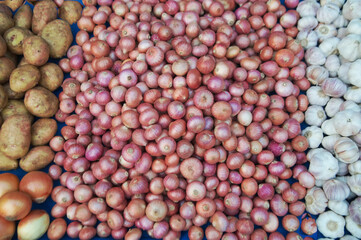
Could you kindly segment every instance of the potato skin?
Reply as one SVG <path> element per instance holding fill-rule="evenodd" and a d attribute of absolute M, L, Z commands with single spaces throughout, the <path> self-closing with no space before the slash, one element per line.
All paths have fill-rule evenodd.
<path fill-rule="evenodd" d="M 39 35 L 40 36 L 49 44 L 50 50 L 50 57 L 55 58 L 60 58 L 65 55 L 67 51 L 73 40 L 73 37 L 70 26 L 66 21 L 59 19 L 57 19 L 47 24 L 42 30 Z"/>
<path fill-rule="evenodd" d="M 8 101 L 8 97 L 7 93 L 5 89 L 1 84 L 0 86 L 0 111 L 7 105 Z"/>
<path fill-rule="evenodd" d="M 61 86 L 64 76 L 63 72 L 59 66 L 53 63 L 48 63 L 40 67 L 41 78 L 39 82 L 39 85 L 46 88 L 51 91 L 54 91 Z"/>
<path fill-rule="evenodd" d="M 15 26 L 22 27 L 28 29 L 32 28 L 31 27 L 32 19 L 33 14 L 31 9 L 29 5 L 24 4 L 24 5 L 21 6 L 15 14 L 14 16 Z"/>
<path fill-rule="evenodd" d="M 15 115 L 24 115 L 28 117 L 31 122 L 32 122 L 34 118 L 29 112 L 26 108 L 22 100 L 8 100 L 8 102 L 4 109 L 2 110 L 1 115 L 4 121 L 9 118 Z"/>
<path fill-rule="evenodd" d="M 0 4 L 0 13 L 4 13 L 6 15 L 10 17 L 12 17 L 12 11 L 9 7 L 4 4 Z"/>
<path fill-rule="evenodd" d="M 36 34 L 37 34 L 50 22 L 56 19 L 57 17 L 57 9 L 56 5 L 53 1 L 47 0 L 42 0 L 44 1 L 37 2 L 37 3 L 34 7 L 33 11 L 32 24 L 32 31 Z"/>
<path fill-rule="evenodd" d="M 31 31 L 27 29 L 19 27 L 15 27 L 11 28 L 4 33 L 4 37 L 7 44 L 8 49 L 13 53 L 18 55 L 22 55 L 23 53 L 23 49 L 22 47 L 24 39 L 29 36 L 33 35 Z"/>
<path fill-rule="evenodd" d="M 46 41 L 42 38 L 38 36 L 29 36 L 24 40 L 23 45 L 23 52 L 25 60 L 30 64 L 37 66 L 41 66 L 45 64 L 48 61 L 49 57 L 49 50 L 50 52 L 49 46 Z"/>
<path fill-rule="evenodd" d="M 15 23 L 11 16 L 10 14 L 10 16 L 5 12 L 0 12 L 0 35 L 2 35 L 9 29 L 13 27 L 14 27 Z"/>
<path fill-rule="evenodd" d="M 24 115 L 15 115 L 5 120 L 1 128 L 0 135 L 0 151 L 4 154 L 10 158 L 16 159 L 25 156 L 29 150 L 31 139 L 31 123 L 28 117 Z"/>
<path fill-rule="evenodd" d="M 22 169 L 27 172 L 39 170 L 45 167 L 54 160 L 54 153 L 49 146 L 38 146 L 33 148 L 32 148 L 25 157 L 21 158 L 19 164 Z"/>
<path fill-rule="evenodd" d="M 4 2 L 8 7 L 12 9 L 12 11 L 18 10 L 17 9 L 23 4 L 23 0 L 5 0 Z"/>
<path fill-rule="evenodd" d="M 4 83 L 8 82 L 9 79 L 12 72 L 15 68 L 16 67 L 14 63 L 9 58 L 5 57 L 1 57 L 0 60 L 0 84 L 4 84 Z"/>
<path fill-rule="evenodd" d="M 55 95 L 53 93 L 46 89 L 42 87 L 39 86 L 34 88 L 27 91 L 25 95 L 24 102 L 26 107 L 29 112 L 35 116 L 45 118 L 54 116 L 58 109 L 59 101 Z"/>
<path fill-rule="evenodd" d="M 12 170 L 18 168 L 18 161 L 17 159 L 13 159 L 8 157 L 1 152 L 0 153 L 0 171 L 7 171 Z"/>
<path fill-rule="evenodd" d="M 10 88 L 15 92 L 24 92 L 32 88 L 37 85 L 40 79 L 41 75 L 39 70 L 37 67 L 27 64 L 29 65 L 24 65 L 17 68 L 11 73 L 9 82 L 10 84 Z"/>
<path fill-rule="evenodd" d="M 68 22 L 70 25 L 76 22 L 80 19 L 81 15 L 82 7 L 80 3 L 76 1 L 64 1 L 64 2 L 59 9 L 59 17 L 64 20 Z"/>
<path fill-rule="evenodd" d="M 11 90 L 10 85 L 8 82 L 7 84 L 3 85 L 4 89 L 6 92 L 9 100 L 13 100 L 22 99 L 24 97 L 25 93 L 26 92 L 22 92 L 18 93 Z M 25 105 L 24 106 L 25 108 Z"/>
<path fill-rule="evenodd" d="M 0 57 L 2 57 L 6 54 L 7 50 L 7 45 L 5 40 L 0 34 Z"/>
<path fill-rule="evenodd" d="M 57 124 L 55 120 L 50 118 L 43 118 L 38 120 L 32 125 L 31 132 L 31 144 L 34 146 L 38 146 L 47 144 L 56 133 L 57 131 Z"/>

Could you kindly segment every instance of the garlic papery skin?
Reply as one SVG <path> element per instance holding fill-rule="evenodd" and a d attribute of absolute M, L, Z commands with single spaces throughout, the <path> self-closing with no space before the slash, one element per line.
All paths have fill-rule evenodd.
<path fill-rule="evenodd" d="M 359 225 L 361 225 L 361 197 L 358 197 L 351 202 L 349 206 L 349 210 L 350 216 L 353 221 Z"/>
<path fill-rule="evenodd" d="M 317 180 L 316 178 L 315 185 L 317 187 L 322 187 L 325 181 L 326 182 L 325 180 Z"/>
<path fill-rule="evenodd" d="M 351 137 L 351 139 L 355 142 L 358 147 L 361 147 L 361 132 Z"/>
<path fill-rule="evenodd" d="M 325 65 L 324 65 L 327 70 L 328 70 L 331 77 L 336 77 L 337 75 L 337 73 L 340 67 L 341 66 L 340 61 L 337 55 L 329 55 L 326 59 Z"/>
<path fill-rule="evenodd" d="M 348 164 L 344 163 L 345 162 L 338 161 L 339 171 L 338 169 L 337 176 L 344 176 L 348 174 Z"/>
<path fill-rule="evenodd" d="M 307 193 L 305 197 L 306 208 L 307 212 L 311 213 L 316 215 L 324 212 L 327 206 L 327 201 L 328 201 L 322 189 L 317 187 L 313 187 L 307 191 Z"/>
<path fill-rule="evenodd" d="M 312 84 L 317 85 L 321 84 L 325 79 L 329 77 L 329 73 L 327 69 L 326 69 L 322 66 L 308 66 L 306 70 L 306 76 L 307 78 Z"/>
<path fill-rule="evenodd" d="M 310 106 L 309 106 L 305 113 L 305 121 L 308 125 L 319 126 L 326 120 L 326 114 L 323 108 L 323 107 L 316 105 L 312 105 Z"/>
<path fill-rule="evenodd" d="M 345 63 L 341 64 L 341 65 L 338 71 L 338 76 L 344 83 L 349 84 L 350 84 L 348 77 L 348 73 L 351 63 L 347 62 L 349 63 Z"/>
<path fill-rule="evenodd" d="M 338 164 L 338 160 L 329 152 L 321 148 L 316 148 L 318 149 L 313 149 L 308 152 L 307 157 L 310 163 L 309 168 L 309 172 L 317 179 L 323 180 L 327 180 L 331 179 L 335 177 L 339 169 Z"/>
<path fill-rule="evenodd" d="M 349 23 L 347 27 L 347 29 L 348 33 L 353 34 L 361 34 L 361 19 L 352 19 Z"/>
<path fill-rule="evenodd" d="M 336 113 L 332 120 L 333 120 L 334 127 L 337 133 L 341 135 L 342 136 L 348 137 L 359 133 L 361 129 L 361 113 L 359 112 L 355 112 L 351 110 L 347 110 Z"/>
<path fill-rule="evenodd" d="M 336 37 L 331 37 L 326 39 L 321 43 L 320 43 L 319 47 L 322 52 L 323 52 L 325 56 L 328 56 L 336 53 L 337 51 L 337 46 L 340 41 L 340 39 Z"/>
<path fill-rule="evenodd" d="M 359 160 L 353 163 L 348 165 L 348 170 L 351 175 L 354 175 L 361 174 L 361 160 Z"/>
<path fill-rule="evenodd" d="M 299 13 L 301 17 L 312 16 L 316 16 L 317 12 L 320 7 L 320 5 L 317 1 L 313 0 L 307 0 L 299 3 L 296 9 L 298 13 Z"/>
<path fill-rule="evenodd" d="M 361 59 L 359 59 L 352 63 L 351 64 L 349 68 L 348 75 L 347 74 L 350 83 L 354 85 L 354 86 L 361 87 L 361 76 L 360 72 L 361 66 Z"/>
<path fill-rule="evenodd" d="M 335 143 L 341 136 L 337 134 L 332 134 L 334 135 L 325 136 L 322 140 L 322 144 L 323 148 L 324 148 L 330 152 L 333 153 L 334 151 L 334 145 Z"/>
<path fill-rule="evenodd" d="M 331 135 L 338 134 L 334 125 L 334 123 L 333 119 L 330 119 L 326 120 L 322 123 L 321 128 L 326 135 Z"/>
<path fill-rule="evenodd" d="M 351 191 L 357 195 L 357 196 L 361 196 L 361 174 L 357 174 L 355 175 L 349 176 L 347 179 L 347 183 Z"/>
<path fill-rule="evenodd" d="M 337 18 L 340 12 L 340 9 L 336 4 L 332 3 L 326 3 L 325 5 L 320 7 L 317 12 L 317 19 L 318 21 L 323 23 L 330 24 Z"/>
<path fill-rule="evenodd" d="M 302 135 L 306 137 L 309 144 L 309 148 L 318 148 L 322 141 L 323 137 L 323 132 L 321 128 L 314 126 L 309 126 L 302 131 Z"/>
<path fill-rule="evenodd" d="M 359 149 L 355 142 L 353 141 L 349 138 L 345 137 L 341 137 L 335 142 L 334 149 L 335 154 L 336 158 L 343 162 L 348 164 L 356 162 L 359 158 Z"/>
<path fill-rule="evenodd" d="M 349 110 L 355 111 L 356 112 L 360 112 L 361 110 L 360 106 L 353 101 L 350 101 L 348 100 L 344 102 L 340 105 L 340 111 Z"/>
<path fill-rule="evenodd" d="M 356 34 L 350 34 L 341 40 L 337 46 L 337 48 L 341 56 L 347 60 L 351 62 L 355 61 L 356 59 L 360 58 L 360 54 L 357 50 L 359 47 L 361 40 L 361 36 Z"/>
<path fill-rule="evenodd" d="M 355 237 L 350 235 L 346 235 L 341 238 L 339 239 L 342 240 L 359 240 Z"/>
<path fill-rule="evenodd" d="M 350 190 L 346 183 L 343 182 L 335 179 L 330 179 L 323 184 L 323 190 L 326 196 L 329 200 L 339 201 L 343 201 L 344 200 L 349 196 L 350 192 Z"/>
<path fill-rule="evenodd" d="M 328 208 L 338 214 L 342 216 L 346 216 L 349 215 L 348 206 L 349 208 L 349 203 L 345 200 L 341 201 L 337 201 L 329 200 L 328 203 Z"/>
<path fill-rule="evenodd" d="M 352 236 L 357 237 L 355 238 L 361 239 L 361 225 L 358 224 L 353 221 L 350 216 L 346 216 L 345 221 L 346 219 L 346 228 Z"/>
<path fill-rule="evenodd" d="M 352 86 L 353 87 L 349 87 L 344 96 L 345 99 L 348 100 L 358 103 L 361 103 L 361 89 L 360 87 Z"/>
<path fill-rule="evenodd" d="M 318 41 L 318 36 L 316 32 L 314 31 L 300 31 L 297 36 L 297 40 L 299 40 L 303 48 L 308 49 L 317 45 Z"/>
<path fill-rule="evenodd" d="M 336 37 L 338 32 L 337 33 L 336 27 L 330 24 L 319 24 L 315 31 L 318 37 L 320 42 L 322 42 L 326 39 L 333 37 Z"/>
<path fill-rule="evenodd" d="M 332 117 L 338 112 L 339 112 L 341 104 L 345 101 L 344 100 L 340 98 L 331 98 L 328 102 L 325 108 L 326 113 L 328 117 Z"/>
<path fill-rule="evenodd" d="M 327 4 L 328 3 L 332 3 L 336 5 L 340 8 L 342 7 L 342 6 L 345 2 L 345 0 L 321 0 L 320 2 L 321 6 L 323 6 Z"/>
<path fill-rule="evenodd" d="M 325 106 L 329 100 L 330 98 L 329 96 L 325 95 L 321 87 L 319 86 L 311 86 L 306 92 L 306 94 L 308 98 L 310 104 L 313 105 Z"/>
<path fill-rule="evenodd" d="M 337 78 L 327 78 L 322 84 L 322 89 L 325 94 L 332 97 L 341 97 L 346 93 L 347 89 L 347 85 Z"/>
<path fill-rule="evenodd" d="M 316 222 L 318 229 L 318 231 L 324 235 L 325 237 L 336 238 L 342 237 L 344 235 L 345 219 L 341 216 L 337 214 L 332 211 L 327 211 L 325 212 L 320 214 L 317 219 Z"/>
<path fill-rule="evenodd" d="M 313 65 L 323 65 L 326 61 L 326 57 L 324 53 L 320 50 L 321 49 L 317 47 L 313 47 L 308 49 L 307 48 L 305 55 L 305 59 L 308 64 Z"/>
<path fill-rule="evenodd" d="M 354 19 L 361 18 L 361 10 L 360 12 L 361 6 L 361 1 L 357 0 L 347 0 L 345 4 L 343 5 L 342 14 L 346 19 L 350 20 Z"/>
<path fill-rule="evenodd" d="M 346 28 L 339 28 L 336 36 L 337 38 L 342 39 L 348 35 L 348 32 Z"/>
<path fill-rule="evenodd" d="M 337 28 L 342 28 L 346 26 L 347 26 L 348 22 L 348 20 L 344 18 L 344 16 L 343 15 L 339 15 L 333 22 L 332 25 Z"/>
<path fill-rule="evenodd" d="M 313 16 L 305 16 L 307 17 L 303 17 L 298 20 L 297 27 L 299 31 L 306 31 L 314 29 L 316 26 L 317 28 L 318 23 L 317 19 Z"/>

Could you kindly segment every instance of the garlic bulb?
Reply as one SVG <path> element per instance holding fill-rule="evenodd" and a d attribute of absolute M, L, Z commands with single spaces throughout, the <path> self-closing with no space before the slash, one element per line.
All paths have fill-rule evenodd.
<path fill-rule="evenodd" d="M 307 78 L 312 84 L 317 85 L 321 84 L 325 79 L 329 77 L 329 72 L 322 66 L 317 66 L 313 65 L 315 66 L 308 66 L 306 70 L 306 76 Z"/>
<path fill-rule="evenodd" d="M 327 78 L 322 84 L 322 89 L 325 94 L 332 97 L 341 97 L 346 93 L 347 89 L 347 85 L 337 78 Z"/>
<path fill-rule="evenodd" d="M 305 121 L 308 125 L 319 126 L 324 122 L 326 118 L 326 114 L 323 108 L 323 107 L 316 105 L 313 105 L 309 106 L 305 113 Z"/>
<path fill-rule="evenodd" d="M 347 183 L 351 191 L 357 195 L 357 196 L 361 196 L 361 174 L 357 174 L 355 175 L 349 176 L 347 179 Z"/>
<path fill-rule="evenodd" d="M 361 87 L 361 76 L 360 72 L 361 66 L 361 59 L 359 59 L 352 63 L 351 64 L 349 68 L 348 75 L 347 74 L 350 83 L 358 87 Z"/>
<path fill-rule="evenodd" d="M 317 20 L 320 22 L 328 24 L 332 23 L 337 17 L 339 15 L 340 11 L 340 9 L 336 4 L 332 3 L 328 3 L 323 6 L 321 6 L 317 12 Z"/>
<path fill-rule="evenodd" d="M 315 178 L 316 179 L 324 180 L 328 180 L 335 177 L 337 172 L 338 172 L 339 167 L 338 166 L 338 160 L 329 152 L 321 148 L 316 148 L 318 149 L 313 149 L 308 152 L 307 157 L 310 163 L 309 167 L 309 171 Z"/>
<path fill-rule="evenodd" d="M 306 137 L 309 144 L 309 148 L 317 148 L 321 144 L 323 137 L 323 132 L 321 128 L 314 126 L 309 126 L 302 131 L 302 135 Z"/>
<path fill-rule="evenodd" d="M 348 33 L 355 34 L 361 34 L 361 19 L 352 19 L 349 23 L 347 27 L 347 29 Z"/>
<path fill-rule="evenodd" d="M 345 17 L 346 19 L 350 20 L 354 19 L 361 18 L 361 13 L 360 8 L 361 10 L 361 1 L 357 0 L 347 0 L 345 4 L 343 6 L 342 13 Z"/>
<path fill-rule="evenodd" d="M 327 201 L 328 201 L 322 189 L 317 187 L 312 187 L 314 188 L 309 189 L 305 197 L 306 209 L 309 213 L 314 214 L 316 215 L 324 212 L 327 206 Z"/>
<path fill-rule="evenodd" d="M 359 158 L 359 151 L 358 147 L 354 141 L 353 141 L 349 138 L 345 137 L 341 137 L 335 142 L 334 149 L 335 154 L 336 158 L 343 162 L 348 164 L 356 162 Z"/>
<path fill-rule="evenodd" d="M 330 179 L 323 184 L 323 190 L 326 196 L 329 200 L 339 201 L 343 201 L 344 200 L 349 196 L 350 192 L 350 190 L 346 183 L 343 182 L 335 179 Z"/>
<path fill-rule="evenodd" d="M 319 24 L 315 30 L 316 33 L 318 37 L 320 42 L 322 42 L 326 39 L 337 36 L 337 32 L 338 33 L 335 26 L 330 24 Z"/>
<path fill-rule="evenodd" d="M 359 160 L 353 163 L 348 165 L 348 170 L 351 175 L 361 174 L 361 160 Z"/>
<path fill-rule="evenodd" d="M 329 55 L 326 59 L 325 66 L 324 64 L 325 68 L 331 73 L 329 73 L 331 77 L 336 77 L 337 75 L 337 73 L 340 67 L 341 66 L 340 61 L 337 55 Z"/>
<path fill-rule="evenodd" d="M 296 9 L 298 13 L 299 13 L 301 17 L 312 16 L 316 16 L 317 12 L 317 11 L 320 7 L 320 5 L 317 1 L 313 0 L 306 0 L 299 3 Z"/>
<path fill-rule="evenodd" d="M 323 148 L 324 148 L 332 153 L 334 152 L 334 146 L 335 142 L 341 137 L 337 134 L 332 134 L 334 135 L 325 136 L 322 140 L 322 144 Z"/>
<path fill-rule="evenodd" d="M 347 26 L 348 22 L 343 15 L 340 15 L 333 21 L 332 25 L 337 28 L 341 28 Z"/>
<path fill-rule="evenodd" d="M 315 185 L 315 186 L 320 187 L 322 187 L 325 181 L 326 182 L 325 180 L 317 180 L 316 178 Z"/>
<path fill-rule="evenodd" d="M 347 36 L 348 32 L 346 28 L 339 28 L 336 36 L 337 38 L 342 39 Z"/>
<path fill-rule="evenodd" d="M 327 211 L 325 212 L 320 214 L 317 219 L 316 222 L 319 232 L 323 234 L 325 237 L 336 238 L 342 237 L 344 235 L 345 219 L 341 216 L 337 214 L 332 211 Z"/>
<path fill-rule="evenodd" d="M 361 197 L 358 197 L 352 201 L 349 206 L 349 211 L 351 219 L 356 223 L 360 225 L 361 225 Z"/>
<path fill-rule="evenodd" d="M 338 169 L 337 176 L 344 176 L 348 174 L 348 164 L 344 163 L 345 162 L 338 161 L 339 171 Z"/>
<path fill-rule="evenodd" d="M 342 216 L 346 216 L 350 214 L 349 213 L 348 209 L 349 205 L 347 201 L 345 200 L 341 201 L 337 201 L 329 200 L 328 203 L 328 208 L 338 214 Z"/>
<path fill-rule="evenodd" d="M 334 54 L 338 51 L 337 48 L 337 46 L 340 41 L 340 39 L 336 37 L 330 37 L 321 42 L 319 46 L 320 50 L 324 53 L 325 56 L 328 56 Z"/>
<path fill-rule="evenodd" d="M 359 58 L 360 58 L 360 53 L 354 49 L 358 49 L 361 41 L 361 36 L 356 34 L 350 34 L 348 35 L 340 41 L 337 47 L 340 54 L 343 57 L 349 61 L 354 61 Z"/>
<path fill-rule="evenodd" d="M 326 113 L 328 117 L 332 117 L 339 111 L 341 104 L 345 101 L 340 98 L 331 98 L 328 102 L 325 108 Z"/>
<path fill-rule="evenodd" d="M 336 132 L 342 136 L 348 137 L 359 133 L 361 129 L 361 113 L 359 112 L 355 112 L 351 110 L 347 110 L 336 113 L 333 119 L 334 129 L 335 127 Z"/>
<path fill-rule="evenodd" d="M 323 6 L 328 3 L 332 3 L 336 5 L 340 8 L 341 8 L 345 1 L 346 0 L 321 0 L 320 2 L 321 6 Z"/>
<path fill-rule="evenodd" d="M 308 31 L 314 29 L 318 24 L 318 23 L 317 19 L 313 16 L 307 16 L 299 19 L 297 27 L 299 31 Z"/>
<path fill-rule="evenodd" d="M 338 71 L 338 76 L 344 83 L 348 84 L 350 83 L 348 79 L 348 73 L 351 63 L 342 63 Z"/>
<path fill-rule="evenodd" d="M 326 135 L 332 135 L 337 134 L 336 128 L 335 128 L 333 119 L 330 119 L 326 120 L 322 123 L 321 128 Z"/>
<path fill-rule="evenodd" d="M 350 235 L 346 235 L 341 238 L 339 239 L 342 240 L 359 240 L 355 237 Z"/>
<path fill-rule="evenodd" d="M 329 96 L 325 95 L 320 86 L 311 86 L 306 92 L 306 94 L 308 98 L 310 104 L 313 105 L 325 106 L 329 100 L 330 98 Z"/>
<path fill-rule="evenodd" d="M 300 31 L 297 36 L 297 40 L 299 40 L 303 48 L 308 49 L 316 46 L 318 42 L 318 36 L 316 32 L 314 31 Z"/>
<path fill-rule="evenodd" d="M 346 228 L 350 233 L 353 236 L 359 239 L 361 239 L 361 225 L 358 224 L 353 221 L 350 216 L 348 216 L 344 219 L 346 219 Z"/>
<path fill-rule="evenodd" d="M 326 57 L 322 51 L 317 47 L 313 47 L 308 49 L 307 48 L 305 55 L 305 59 L 308 64 L 313 65 L 323 65 L 326 61 Z"/>
<path fill-rule="evenodd" d="M 356 112 L 360 112 L 361 110 L 360 106 L 353 101 L 350 101 L 348 100 L 344 102 L 340 105 L 340 111 L 349 110 L 355 111 Z"/>
<path fill-rule="evenodd" d="M 351 139 L 355 142 L 358 147 L 361 147 L 361 132 L 351 137 Z"/>
<path fill-rule="evenodd" d="M 361 89 L 360 87 L 352 86 L 351 88 L 350 86 L 343 97 L 347 100 L 349 100 L 357 103 L 361 103 Z"/>

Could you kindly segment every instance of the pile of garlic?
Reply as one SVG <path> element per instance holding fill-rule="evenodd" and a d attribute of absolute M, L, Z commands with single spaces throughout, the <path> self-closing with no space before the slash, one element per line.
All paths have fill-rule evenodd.
<path fill-rule="evenodd" d="M 306 76 L 312 85 L 307 91 L 307 95 L 310 105 L 305 114 L 305 121 L 309 126 L 302 131 L 303 135 L 307 137 L 311 149 L 306 156 L 310 162 L 309 171 L 316 178 L 316 186 L 308 191 L 305 199 L 308 213 L 319 215 L 316 222 L 320 233 L 331 239 L 339 238 L 346 240 L 361 238 L 361 162 L 360 158 L 361 134 L 361 0 L 305 0 L 298 5 L 297 10 L 301 17 L 298 22 L 299 33 L 297 39 L 305 49 L 305 59 L 308 65 Z M 346 235 L 345 227 L 351 235 Z"/>

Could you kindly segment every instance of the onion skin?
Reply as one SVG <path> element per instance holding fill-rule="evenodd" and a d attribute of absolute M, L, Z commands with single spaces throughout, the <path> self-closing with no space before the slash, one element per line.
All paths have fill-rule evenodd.
<path fill-rule="evenodd" d="M 14 221 L 19 220 L 25 217 L 29 213 L 31 209 L 32 203 L 31 199 L 29 195 L 25 193 L 17 191 L 13 191 L 15 192 L 10 192 L 5 194 L 0 200 L 0 216 L 4 217 L 7 220 Z"/>
<path fill-rule="evenodd" d="M 62 238 L 65 234 L 67 229 L 67 225 L 66 221 L 62 218 L 56 218 L 58 219 L 54 219 L 50 224 L 47 233 L 48 238 L 51 240 L 57 240 Z"/>
<path fill-rule="evenodd" d="M 19 223 L 17 230 L 18 237 L 20 240 L 31 239 L 38 239 L 44 234 L 45 234 L 48 228 L 50 223 L 50 219 L 48 214 L 43 210 L 33 210 L 29 215 L 22 219 Z"/>
<path fill-rule="evenodd" d="M 3 240 L 12 239 L 13 235 L 15 234 L 16 226 L 15 227 L 15 222 L 9 221 L 8 221 L 2 217 L 0 217 L 0 239 Z"/>
<path fill-rule="evenodd" d="M 43 172 L 37 171 L 32 171 L 34 172 L 30 172 L 24 176 L 20 182 L 20 191 L 28 193 L 31 197 L 33 201 L 37 203 L 41 203 L 45 201 L 51 193 L 52 191 L 53 186 L 53 182 L 50 176 L 47 174 Z"/>
<path fill-rule="evenodd" d="M 17 176 L 13 174 L 9 173 L 2 173 L 4 174 L 0 174 L 0 198 L 5 194 L 8 192 L 17 191 L 19 188 L 19 180 Z"/>

